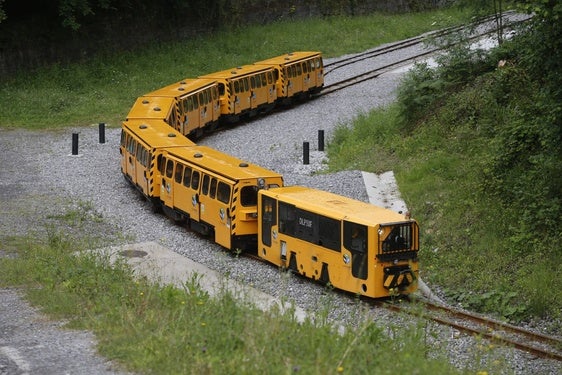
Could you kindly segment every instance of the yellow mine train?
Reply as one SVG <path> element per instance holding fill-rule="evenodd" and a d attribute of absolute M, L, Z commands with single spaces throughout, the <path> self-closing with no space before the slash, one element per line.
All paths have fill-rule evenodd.
<path fill-rule="evenodd" d="M 234 123 L 242 117 L 251 117 L 271 111 L 278 104 L 285 104 L 308 97 L 320 91 L 324 84 L 324 76 L 321 52 L 293 52 L 267 60 L 197 77 L 183 80 L 139 97 L 128 114 L 127 120 L 152 119 L 160 119 L 190 139 L 196 140 L 206 132 L 213 131 L 221 123 Z"/>
<path fill-rule="evenodd" d="M 182 81 L 140 97 L 122 124 L 120 151 L 122 173 L 152 204 L 156 210 L 161 210 L 169 217 L 208 237 L 226 249 L 251 253 L 277 266 L 354 294 L 375 298 L 411 293 L 417 289 L 419 237 L 419 229 L 415 220 L 387 209 L 327 192 L 300 186 L 284 186 L 282 175 L 210 148 L 196 144 L 186 136 L 200 135 L 226 115 L 231 120 L 238 116 L 270 110 L 280 99 L 287 100 L 296 96 L 306 96 L 319 90 L 323 84 L 321 54 L 316 52 L 297 52 L 238 68 Z"/>

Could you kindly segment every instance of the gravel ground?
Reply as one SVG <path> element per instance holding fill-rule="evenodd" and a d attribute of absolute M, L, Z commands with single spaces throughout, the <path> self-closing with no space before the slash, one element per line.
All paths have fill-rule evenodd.
<path fill-rule="evenodd" d="M 30 132 L 19 130 L 0 130 L 0 146 L 3 152 L 0 172 L 1 226 L 0 235 L 26 235 L 33 232 L 44 233 L 53 216 L 71 209 L 96 208 L 90 214 L 103 217 L 104 221 L 80 229 L 93 233 L 104 233 L 110 243 L 154 241 L 241 282 L 250 284 L 272 295 L 286 297 L 308 311 L 326 310 L 329 305 L 330 318 L 340 321 L 355 322 L 369 317 L 388 327 L 400 327 L 407 323 L 397 316 L 384 310 L 368 308 L 347 295 L 326 292 L 320 285 L 280 272 L 273 267 L 245 258 L 230 257 L 218 246 L 173 224 L 163 216 L 154 214 L 146 202 L 127 185 L 120 172 L 119 157 L 119 124 L 110 124 L 106 134 L 107 143 L 98 144 L 97 125 L 53 132 Z M 337 125 L 373 108 L 389 104 L 394 98 L 394 91 L 401 76 L 397 73 L 388 73 L 373 81 L 352 87 L 235 127 L 218 132 L 198 142 L 282 173 L 288 185 L 298 184 L 314 187 L 363 200 L 368 200 L 360 171 L 348 171 L 331 174 L 314 173 L 324 168 L 325 154 L 316 150 L 317 131 L 323 129 L 328 140 Z M 116 373 L 107 362 L 94 354 L 95 339 L 83 332 L 69 335 L 67 331 L 29 311 L 30 307 L 17 297 L 17 290 L 3 290 L 1 296 L 10 300 L 10 315 L 0 314 L 0 327 L 11 327 L 32 320 L 34 331 L 39 332 L 35 342 L 47 351 L 58 346 L 76 348 L 66 360 L 52 354 L 52 366 L 32 367 L 30 373 L 76 373 L 73 361 L 92 364 L 90 370 L 82 373 Z M 484 362 L 501 373 L 530 374 L 559 374 L 562 368 L 558 362 L 541 360 L 522 352 L 503 348 L 491 349 L 470 338 L 457 334 L 449 329 L 429 324 L 427 329 L 430 346 L 437 348 L 435 355 L 444 354 L 460 369 L 479 370 Z M 34 344 L 19 339 L 27 330 L 1 328 L 0 348 L 10 348 L 22 343 L 18 352 L 22 358 L 33 358 Z M 15 358 L 8 349 L 0 352 L 0 374 L 13 374 Z M 302 144 L 305 140 L 311 143 L 311 165 L 302 165 Z M 80 137 L 79 156 L 71 156 L 71 132 L 78 132 Z M 327 83 L 338 81 L 345 74 L 353 74 L 349 70 L 332 73 L 327 78 Z"/>

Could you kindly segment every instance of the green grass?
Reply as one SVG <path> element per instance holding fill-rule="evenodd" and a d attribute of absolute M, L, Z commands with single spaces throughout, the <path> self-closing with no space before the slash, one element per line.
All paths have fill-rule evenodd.
<path fill-rule="evenodd" d="M 400 113 L 397 105 L 358 116 L 352 123 L 340 125 L 328 143 L 329 167 L 331 171 L 353 168 L 374 172 L 394 170 L 402 195 L 414 217 L 419 221 L 421 230 L 421 246 L 420 257 L 422 277 L 431 284 L 437 285 L 453 300 L 457 300 L 467 307 L 513 321 L 545 317 L 559 318 L 562 310 L 562 282 L 558 276 L 562 270 L 559 261 L 560 245 L 551 241 L 540 242 L 533 232 L 525 234 L 529 237 L 514 240 L 513 228 L 518 212 L 507 209 L 486 190 L 485 170 L 490 161 L 490 153 L 495 141 L 494 132 L 469 119 L 450 117 L 465 103 L 474 103 L 473 93 L 477 91 L 481 97 L 486 95 L 485 88 L 476 83 L 475 87 L 451 96 L 435 116 L 419 123 L 416 129 L 406 134 L 401 126 Z M 474 107 L 494 112 L 478 99 Z M 498 108 L 506 117 L 505 108 Z"/>
<path fill-rule="evenodd" d="M 34 72 L 26 72 L 13 77 L 5 77 L 0 82 L 0 101 L 7 103 L 0 115 L 0 127 L 38 129 L 78 126 L 104 122 L 117 127 L 125 117 L 137 97 L 164 86 L 180 80 L 244 64 L 296 50 L 320 50 L 328 57 L 359 51 L 387 42 L 398 40 L 440 27 L 462 22 L 467 16 L 467 12 L 452 10 L 400 15 L 390 15 L 378 14 L 360 17 L 335 17 L 302 21 L 279 22 L 263 26 L 256 26 L 175 42 L 148 46 L 136 51 L 99 56 L 83 63 L 65 66 L 57 65 Z"/>
<path fill-rule="evenodd" d="M 370 374 L 375 367 L 380 374 L 403 373 L 457 373 L 444 357 L 445 348 L 426 344 L 434 335 L 422 320 L 398 326 L 377 323 L 371 319 L 358 301 L 356 325 L 347 327 L 345 334 L 339 334 L 327 321 L 331 297 L 328 293 L 313 321 L 298 322 L 293 318 L 291 308 L 285 314 L 275 310 L 264 313 L 253 306 L 249 301 L 224 291 L 212 298 L 200 288 L 198 277 L 185 281 L 183 288 L 153 284 L 143 278 L 133 278 L 132 272 L 123 262 L 112 266 L 106 257 L 83 251 L 88 245 L 86 238 L 79 242 L 60 232 L 53 231 L 43 240 L 17 237 L 3 238 L 0 251 L 11 256 L 0 258 L 0 287 L 14 286 L 26 288 L 28 299 L 54 318 L 68 320 L 68 329 L 87 329 L 96 335 L 99 352 L 107 358 L 116 361 L 127 370 L 144 373 L 181 374 L 252 374 L 257 373 L 280 374 L 294 373 L 317 374 Z M 66 225 L 76 212 L 59 217 Z M 85 214 L 79 222 L 91 220 Z"/>

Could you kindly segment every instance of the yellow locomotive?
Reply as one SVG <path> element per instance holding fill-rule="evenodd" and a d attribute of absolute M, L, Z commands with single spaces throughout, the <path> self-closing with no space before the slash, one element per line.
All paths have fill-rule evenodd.
<path fill-rule="evenodd" d="M 374 298 L 411 293 L 417 289 L 419 232 L 416 221 L 389 210 L 331 193 L 299 186 L 284 187 L 282 175 L 204 146 L 198 146 L 187 137 L 198 138 L 207 130 L 213 130 L 219 122 L 269 111 L 279 102 L 290 102 L 296 98 L 306 98 L 324 87 L 322 57 L 319 52 L 296 52 L 241 67 L 178 82 L 138 98 L 122 125 L 120 150 L 122 173 L 153 205 L 175 221 L 182 222 L 195 231 L 208 236 L 225 248 L 253 253 L 270 263 L 346 291 Z"/>
<path fill-rule="evenodd" d="M 338 289 L 374 298 L 384 297 L 394 294 L 406 294 L 415 291 L 418 272 L 418 227 L 416 222 L 390 210 L 327 192 L 299 186 L 291 186 L 260 191 L 258 205 L 260 217 L 258 229 L 258 256 L 277 266 L 289 269 L 306 277 L 328 283 Z"/>

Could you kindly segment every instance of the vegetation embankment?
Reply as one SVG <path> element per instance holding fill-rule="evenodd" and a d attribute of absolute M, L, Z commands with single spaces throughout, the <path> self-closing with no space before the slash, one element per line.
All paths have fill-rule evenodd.
<path fill-rule="evenodd" d="M 405 79 L 399 91 L 398 102 L 391 107 L 360 116 L 352 126 L 341 124 L 328 148 L 332 169 L 355 168 L 377 172 L 393 169 L 396 173 L 401 190 L 421 228 L 421 260 L 424 279 L 467 308 L 492 313 L 513 321 L 526 320 L 539 317 L 553 319 L 552 331 L 559 330 L 562 307 L 561 255 L 562 209 L 561 99 L 560 33 L 555 12 L 537 12 L 534 23 L 520 30 L 518 35 L 490 53 L 471 49 L 465 43 L 438 60 L 439 67 L 434 70 L 423 64 L 417 66 Z"/>

